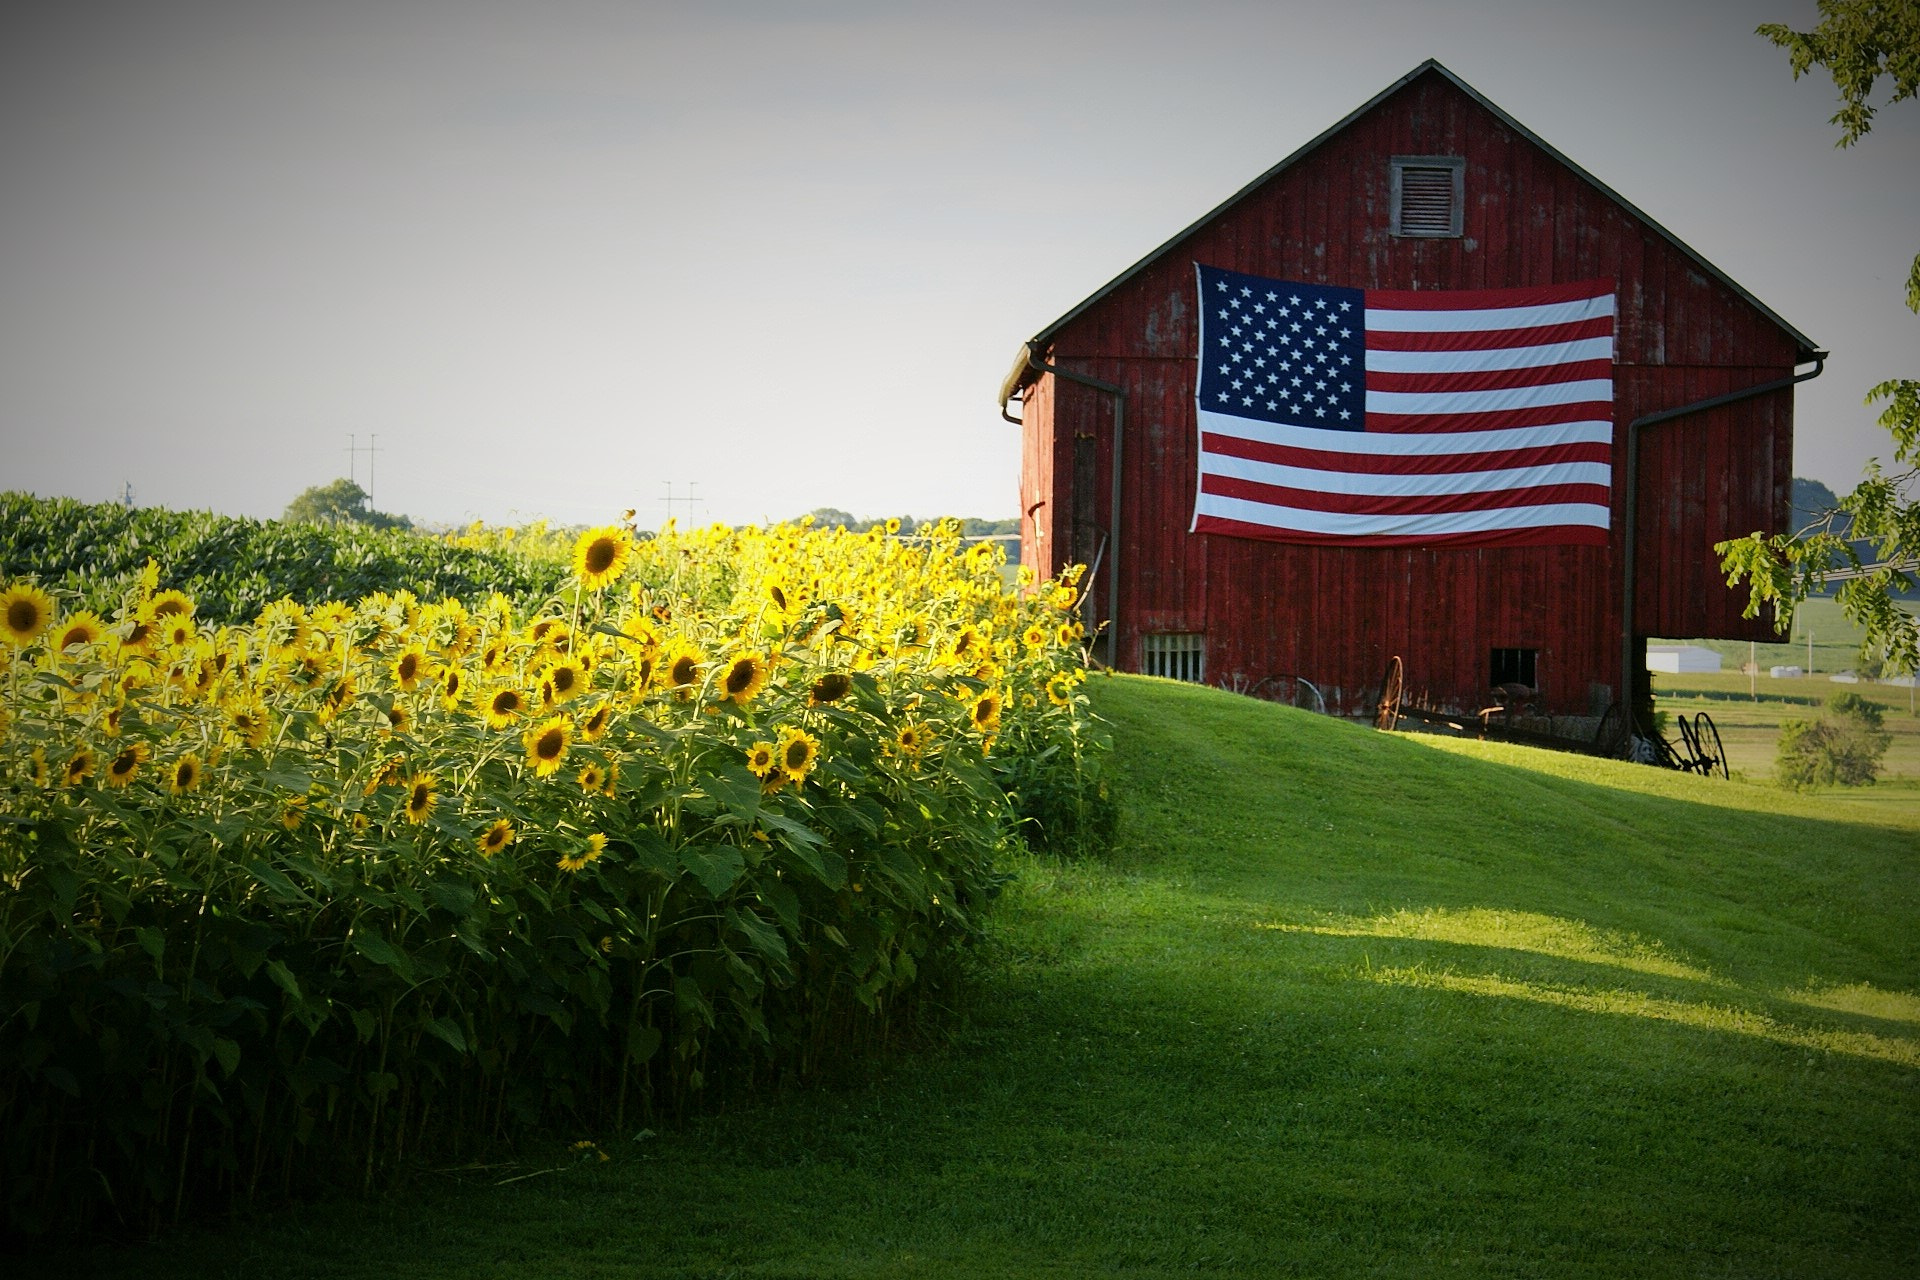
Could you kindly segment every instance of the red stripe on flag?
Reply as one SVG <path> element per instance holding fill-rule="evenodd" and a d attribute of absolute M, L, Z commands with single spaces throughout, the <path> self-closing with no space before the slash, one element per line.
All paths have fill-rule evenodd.
<path fill-rule="evenodd" d="M 1201 453 L 1317 470 L 1375 474 L 1420 475 L 1477 472 L 1569 463 L 1610 463 L 1611 447 L 1607 442 L 1577 442 L 1553 446 L 1472 453 L 1432 455 L 1387 455 L 1298 448 L 1205 431 L 1201 435 Z M 1327 432 L 1330 438 L 1347 433 Z"/>
<path fill-rule="evenodd" d="M 1423 515 L 1559 504 L 1590 504 L 1604 507 L 1609 502 L 1606 486 L 1572 484 L 1455 494 L 1403 495 L 1344 494 L 1289 488 L 1232 477 L 1203 474 L 1200 491 L 1284 508 L 1361 515 Z"/>
<path fill-rule="evenodd" d="M 1614 330 L 1613 317 L 1603 316 L 1577 322 L 1506 330 L 1422 332 L 1392 330 L 1367 330 L 1366 345 L 1371 350 L 1434 351 L 1488 350 L 1532 346 L 1611 336 Z"/>
<path fill-rule="evenodd" d="M 1370 536 L 1318 534 L 1202 515 L 1197 518 L 1192 532 L 1297 544 L 1351 547 L 1526 546 L 1580 545 L 1605 547 L 1608 543 L 1608 531 L 1594 526 L 1573 525 L 1479 531 L 1457 534 L 1424 534 L 1408 536 Z"/>
<path fill-rule="evenodd" d="M 1522 409 L 1465 414 L 1393 414 L 1370 412 L 1366 415 L 1366 429 L 1370 432 L 1401 433 L 1446 433 L 1494 429 L 1523 428 L 1572 422 L 1612 421 L 1613 405 L 1607 402 L 1580 402 L 1571 404 L 1538 406 Z"/>
<path fill-rule="evenodd" d="M 1569 381 L 1611 379 L 1612 361 L 1601 359 L 1569 362 L 1537 367 L 1453 373 L 1435 372 L 1399 373 L 1371 370 L 1367 372 L 1365 385 L 1369 390 L 1428 393 L 1489 390 L 1509 388 L 1554 385 Z"/>

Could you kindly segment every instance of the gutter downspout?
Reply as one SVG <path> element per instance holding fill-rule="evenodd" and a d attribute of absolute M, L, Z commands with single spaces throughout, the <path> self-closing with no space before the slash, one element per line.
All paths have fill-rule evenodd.
<path fill-rule="evenodd" d="M 1122 478 L 1122 446 L 1127 392 L 1120 386 L 1044 363 L 1032 342 L 1026 346 L 1028 366 L 1042 373 L 1049 373 L 1111 395 L 1113 399 L 1114 428 L 1111 455 L 1111 488 L 1110 517 L 1106 543 L 1108 558 L 1108 607 L 1107 662 L 1110 669 L 1118 669 L 1120 619 L 1119 604 L 1120 578 L 1120 541 Z M 1008 416 L 1003 401 L 1002 416 Z"/>
<path fill-rule="evenodd" d="M 1627 708 L 1633 733 L 1642 733 L 1652 727 L 1640 725 L 1636 717 L 1637 685 L 1645 664 L 1635 662 L 1635 598 L 1637 586 L 1637 535 L 1639 442 L 1641 429 L 1813 380 L 1822 374 L 1828 351 L 1811 352 L 1815 366 L 1811 371 L 1649 414 L 1631 421 L 1627 426 L 1625 467 L 1622 629 L 1621 634 L 1621 701 Z"/>

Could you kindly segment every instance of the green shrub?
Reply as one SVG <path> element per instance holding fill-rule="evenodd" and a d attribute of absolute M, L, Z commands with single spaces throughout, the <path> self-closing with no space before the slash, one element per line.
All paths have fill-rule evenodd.
<path fill-rule="evenodd" d="M 1883 708 L 1853 692 L 1842 692 L 1829 697 L 1824 715 L 1812 720 L 1788 720 L 1782 723 L 1775 773 L 1782 785 L 1797 790 L 1808 786 L 1867 785 L 1875 780 L 1892 736 L 1883 728 Z"/>

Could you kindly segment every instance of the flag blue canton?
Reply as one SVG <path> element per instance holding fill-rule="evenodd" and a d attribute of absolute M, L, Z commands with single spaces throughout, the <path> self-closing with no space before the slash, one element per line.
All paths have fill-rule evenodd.
<path fill-rule="evenodd" d="M 1277 424 L 1355 431 L 1365 429 L 1365 304 L 1362 290 L 1285 282 L 1199 265 L 1202 326 L 1198 403 L 1207 409 Z"/>

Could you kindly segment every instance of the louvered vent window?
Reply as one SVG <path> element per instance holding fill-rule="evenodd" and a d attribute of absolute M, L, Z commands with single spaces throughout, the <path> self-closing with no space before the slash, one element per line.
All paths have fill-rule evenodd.
<path fill-rule="evenodd" d="M 1464 194 L 1464 160 L 1459 156 L 1392 157 L 1392 235 L 1406 237 L 1458 237 L 1462 234 Z"/>
<path fill-rule="evenodd" d="M 1204 682 L 1205 643 L 1203 634 L 1194 633 L 1164 633 L 1144 635 L 1144 674 L 1197 683 Z"/>

